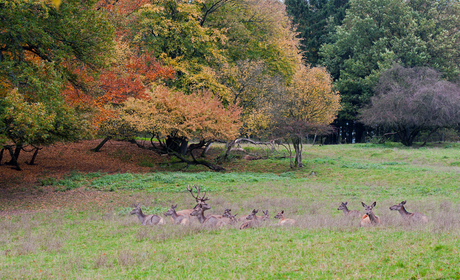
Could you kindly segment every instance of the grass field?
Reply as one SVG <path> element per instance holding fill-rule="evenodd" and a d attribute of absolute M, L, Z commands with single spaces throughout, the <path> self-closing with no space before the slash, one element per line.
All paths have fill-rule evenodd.
<path fill-rule="evenodd" d="M 151 173 L 140 174 L 73 173 L 64 178 L 44 178 L 40 184 L 55 186 L 57 191 L 79 190 L 86 193 L 103 192 L 115 194 L 122 199 L 102 201 L 104 206 L 95 203 L 92 208 L 77 209 L 71 205 L 66 209 L 0 217 L 0 279 L 269 279 L 460 279 L 460 144 L 454 144 L 416 149 L 403 147 L 397 144 L 375 145 L 367 144 L 328 146 L 306 146 L 304 157 L 305 168 L 295 171 L 289 169 L 289 159 L 274 155 L 263 160 L 249 161 L 237 158 L 224 164 L 234 169 L 231 173 L 213 173 L 196 166 L 180 173 L 178 165 L 153 167 Z M 231 208 L 233 213 L 246 216 L 254 208 L 269 210 L 271 220 L 254 229 L 239 230 L 237 225 L 217 229 L 203 227 L 196 221 L 189 226 L 172 225 L 168 217 L 166 225 L 142 227 L 135 216 L 128 215 L 135 204 L 142 202 L 144 213 L 163 215 L 172 204 L 179 204 L 178 208 L 185 209 L 193 207 L 195 201 L 185 189 L 191 185 L 198 185 L 207 190 L 211 209 L 209 213 L 221 214 L 225 208 Z M 350 209 L 364 211 L 360 201 L 370 204 L 377 201 L 374 211 L 382 221 L 378 227 L 358 228 L 359 219 L 348 219 L 336 208 L 346 200 Z M 398 212 L 388 210 L 390 206 L 407 199 L 406 209 L 410 212 L 422 212 L 429 218 L 428 224 L 406 224 Z M 286 217 L 295 219 L 297 223 L 292 227 L 280 227 L 273 218 L 280 210 L 285 210 Z"/>

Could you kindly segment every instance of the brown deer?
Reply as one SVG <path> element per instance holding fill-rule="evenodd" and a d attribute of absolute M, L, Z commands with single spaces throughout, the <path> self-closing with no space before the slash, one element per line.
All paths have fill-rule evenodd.
<path fill-rule="evenodd" d="M 411 213 L 406 210 L 404 206 L 406 203 L 406 201 L 402 201 L 401 203 L 394 205 L 389 208 L 391 210 L 399 211 L 399 212 L 404 219 L 405 220 L 411 222 L 421 222 L 426 223 L 428 222 L 428 218 L 424 215 L 422 213 L 414 212 L 416 213 Z"/>
<path fill-rule="evenodd" d="M 196 206 L 200 204 L 205 203 L 205 201 L 209 200 L 210 199 L 206 197 L 206 191 L 203 196 L 200 197 L 201 189 L 201 187 L 193 186 L 191 187 L 187 187 L 187 189 L 195 200 L 196 200 L 197 205 L 192 209 L 186 209 L 178 211 L 176 213 L 181 216 L 186 216 L 190 221 L 190 214 L 194 211 Z M 196 197 L 193 193 L 194 188 L 197 192 L 197 193 Z M 172 216 L 171 215 L 171 220 L 174 224 L 174 220 Z"/>
<path fill-rule="evenodd" d="M 194 216 L 196 216 L 201 224 L 205 224 L 208 220 L 208 217 L 205 216 L 204 213 L 207 209 L 208 210 L 212 208 L 207 204 L 198 204 L 194 209 L 194 211 L 189 215 Z"/>
<path fill-rule="evenodd" d="M 175 210 L 177 207 L 177 205 L 172 205 L 170 209 L 163 215 L 167 216 L 171 216 L 172 219 L 174 224 L 178 224 L 185 225 L 189 224 L 189 220 L 188 216 L 184 215 L 178 215 L 178 214 Z"/>
<path fill-rule="evenodd" d="M 277 214 L 274 218 L 280 219 L 281 220 L 277 223 L 280 225 L 293 225 L 295 224 L 295 220 L 293 219 L 286 219 L 284 215 L 284 210 L 283 210 Z"/>
<path fill-rule="evenodd" d="M 376 202 L 369 206 L 362 202 L 362 204 L 365 209 L 366 214 L 362 216 L 360 221 L 359 226 L 363 227 L 368 226 L 376 225 L 380 224 L 380 220 L 378 216 L 377 216 L 373 213 L 373 209 L 376 205 Z"/>
<path fill-rule="evenodd" d="M 257 220 L 261 221 L 265 221 L 269 220 L 269 217 L 268 210 L 264 211 L 263 212 L 264 215 L 260 216 L 257 216 Z M 246 217 L 247 220 L 251 220 L 254 218 L 250 215 L 249 215 L 247 216 Z"/>
<path fill-rule="evenodd" d="M 246 220 L 249 220 L 241 224 L 239 228 L 240 230 L 250 228 L 258 225 L 260 221 L 256 215 L 258 213 L 258 209 L 253 209 L 252 213 L 246 217 Z M 239 218 L 238 220 L 240 220 Z"/>
<path fill-rule="evenodd" d="M 155 215 L 144 215 L 141 209 L 141 203 L 140 203 L 129 213 L 132 215 L 136 214 L 140 221 L 142 225 L 160 225 L 165 224 L 165 222 L 163 218 L 159 216 Z"/>
<path fill-rule="evenodd" d="M 347 207 L 347 202 L 342 202 L 340 206 L 339 206 L 337 210 L 342 210 L 345 216 L 350 217 L 362 217 L 362 214 L 357 210 L 349 210 Z"/>

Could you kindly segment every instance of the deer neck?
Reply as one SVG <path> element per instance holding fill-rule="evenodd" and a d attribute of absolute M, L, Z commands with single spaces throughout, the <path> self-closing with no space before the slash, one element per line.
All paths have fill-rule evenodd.
<path fill-rule="evenodd" d="M 198 219 L 201 224 L 203 224 L 208 218 L 204 215 L 204 211 L 203 210 L 199 213 L 201 214 L 197 216 Z"/>
<path fill-rule="evenodd" d="M 377 218 L 373 212 L 371 212 L 368 214 L 369 218 L 373 224 L 378 223 L 378 222 Z"/>
<path fill-rule="evenodd" d="M 146 215 L 145 216 L 140 208 L 139 210 L 136 214 L 141 223 L 143 223 L 145 219 Z"/>
<path fill-rule="evenodd" d="M 407 217 L 411 215 L 413 213 L 408 212 L 403 205 L 399 211 L 399 212 L 403 217 Z"/>
<path fill-rule="evenodd" d="M 347 214 L 351 211 L 345 206 L 342 210 L 344 214 L 345 215 L 349 215 Z"/>

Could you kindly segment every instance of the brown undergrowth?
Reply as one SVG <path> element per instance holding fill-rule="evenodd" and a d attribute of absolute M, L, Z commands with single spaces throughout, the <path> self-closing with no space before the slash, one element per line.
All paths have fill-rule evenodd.
<path fill-rule="evenodd" d="M 128 172 L 135 173 L 152 172 L 158 164 L 168 160 L 149 151 L 143 150 L 130 143 L 117 141 L 108 141 L 100 152 L 92 152 L 91 149 L 97 146 L 101 140 L 86 140 L 75 143 L 60 143 L 43 148 L 39 153 L 36 160 L 36 165 L 29 165 L 25 163 L 30 160 L 33 154 L 24 152 L 20 155 L 19 163 L 22 170 L 18 171 L 4 163 L 10 160 L 9 155 L 5 154 L 0 165 L 0 215 L 52 210 L 67 207 L 78 209 L 83 209 L 90 205 L 111 201 L 115 202 L 120 194 L 85 190 L 83 191 L 78 189 L 64 192 L 56 192 L 54 187 L 41 186 L 40 181 L 48 177 L 61 178 L 72 172 L 90 173 L 97 172 L 110 174 Z M 138 164 L 143 161 L 153 162 L 145 167 Z"/>

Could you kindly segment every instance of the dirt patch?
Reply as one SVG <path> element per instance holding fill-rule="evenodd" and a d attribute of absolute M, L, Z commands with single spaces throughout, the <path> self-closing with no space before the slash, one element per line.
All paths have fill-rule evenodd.
<path fill-rule="evenodd" d="M 53 188 L 39 185 L 41 180 L 49 177 L 62 178 L 71 172 L 91 173 L 95 172 L 108 173 L 121 173 L 125 172 L 138 173 L 153 172 L 156 164 L 163 163 L 166 159 L 150 151 L 144 150 L 131 143 L 116 141 L 108 141 L 101 151 L 96 153 L 90 150 L 99 144 L 100 140 L 87 140 L 74 143 L 60 143 L 46 147 L 39 151 L 36 161 L 36 165 L 29 165 L 24 162 L 31 160 L 32 153 L 21 153 L 19 163 L 23 171 L 17 171 L 4 162 L 11 160 L 6 152 L 0 166 L 0 215 L 43 210 L 58 209 L 63 207 L 91 205 L 100 201 L 113 200 L 119 196 L 115 193 L 106 193 L 95 191 L 74 190 L 65 192 L 55 192 Z M 139 166 L 141 162 L 145 162 L 144 166 Z"/>

